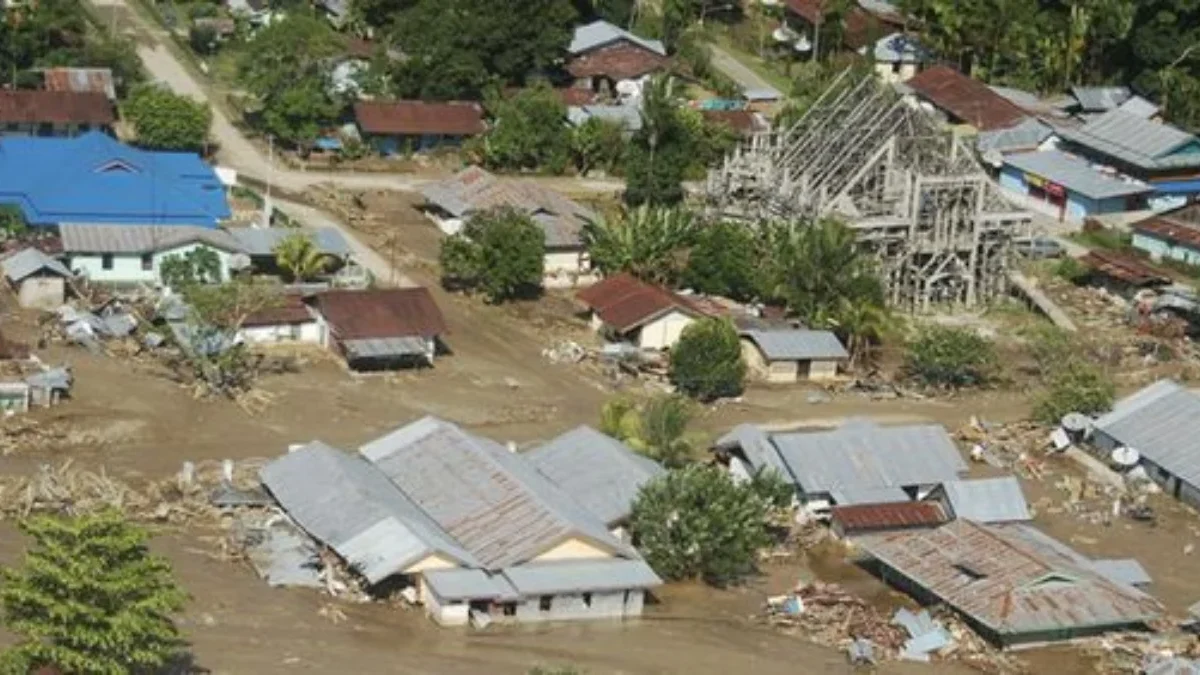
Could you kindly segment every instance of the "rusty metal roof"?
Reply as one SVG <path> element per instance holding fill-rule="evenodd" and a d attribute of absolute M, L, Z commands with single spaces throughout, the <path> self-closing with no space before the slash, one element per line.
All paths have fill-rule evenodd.
<path fill-rule="evenodd" d="M 675 309 L 691 316 L 701 316 L 707 313 L 687 298 L 666 289 L 642 282 L 626 272 L 609 277 L 577 293 L 577 298 L 587 305 L 607 325 L 618 332 L 623 333 L 645 324 Z"/>
<path fill-rule="evenodd" d="M 116 96 L 112 72 L 110 68 L 87 68 L 60 67 L 43 70 L 44 89 L 52 91 L 61 91 L 83 93 L 102 93 L 110 100 L 115 100 Z"/>
<path fill-rule="evenodd" d="M 840 524 L 844 531 L 872 531 L 936 526 L 946 522 L 947 518 L 940 504 L 933 502 L 911 502 L 866 504 L 832 507 L 831 512 L 833 522 Z"/>
<path fill-rule="evenodd" d="M 360 128 L 367 134 L 396 135 L 426 135 L 473 136 L 484 132 L 483 111 L 479 103 L 459 101 L 438 102 L 412 100 L 378 101 L 359 101 L 354 104 L 355 118 Z"/>
<path fill-rule="evenodd" d="M 78 124 L 107 125 L 112 124 L 115 118 L 112 103 L 105 94 L 88 92 L 33 90 L 0 90 L 0 123 L 55 124 Z"/>
<path fill-rule="evenodd" d="M 957 120 L 973 126 L 982 131 L 1010 127 L 1022 121 L 1027 115 L 1013 103 L 993 91 L 985 84 L 946 66 L 936 66 L 923 71 L 907 81 L 906 85 L 925 99 Z"/>
<path fill-rule="evenodd" d="M 1121 626 L 1153 620 L 1164 611 L 1156 599 L 1105 578 L 1085 563 L 1086 559 L 1063 544 L 1025 525 L 987 525 L 965 520 L 957 520 L 932 530 L 918 530 L 866 535 L 856 540 L 869 554 L 963 614 L 1003 635 L 1088 627 Z"/>
<path fill-rule="evenodd" d="M 1095 271 L 1115 279 L 1135 286 L 1162 285 L 1171 284 L 1171 277 L 1161 270 L 1129 254 L 1119 253 L 1112 251 L 1092 250 L 1079 260 Z"/>
<path fill-rule="evenodd" d="M 1131 229 L 1135 232 L 1146 234 L 1166 241 L 1173 244 L 1183 245 L 1200 250 L 1200 205 L 1192 204 L 1173 211 L 1155 215 L 1131 225 Z"/>
<path fill-rule="evenodd" d="M 632 79 L 664 69 L 669 62 L 669 58 L 637 45 L 627 42 L 619 42 L 572 57 L 566 65 L 567 71 L 576 78 L 599 76 L 604 76 L 617 80 Z"/>
<path fill-rule="evenodd" d="M 322 293 L 316 297 L 316 309 L 329 322 L 332 333 L 339 341 L 416 336 L 430 338 L 446 333 L 445 319 L 427 288 L 421 287 L 412 288 L 361 290 L 335 290 Z"/>

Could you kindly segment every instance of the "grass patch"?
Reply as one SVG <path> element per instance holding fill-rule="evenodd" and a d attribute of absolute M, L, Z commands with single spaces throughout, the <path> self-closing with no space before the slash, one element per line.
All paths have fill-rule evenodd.
<path fill-rule="evenodd" d="M 1087 247 L 1118 251 L 1132 251 L 1132 234 L 1108 228 L 1096 228 L 1073 233 L 1067 236 L 1073 241 Z"/>
<path fill-rule="evenodd" d="M 723 49 L 749 69 L 753 71 L 786 96 L 792 89 L 792 79 L 780 69 L 780 65 L 773 61 L 765 59 L 743 47 L 733 35 L 733 28 L 720 24 L 715 23 L 705 28 L 714 43 Z"/>

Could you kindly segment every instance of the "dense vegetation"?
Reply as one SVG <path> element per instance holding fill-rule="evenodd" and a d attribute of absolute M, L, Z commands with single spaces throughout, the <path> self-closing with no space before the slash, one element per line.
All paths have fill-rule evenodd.
<path fill-rule="evenodd" d="M 670 468 L 681 467 L 692 461 L 700 446 L 700 439 L 688 429 L 695 412 L 693 405 L 687 398 L 676 395 L 661 395 L 639 403 L 627 397 L 615 398 L 604 405 L 601 414 L 600 430 L 606 434 L 620 440 L 633 449 Z"/>
<path fill-rule="evenodd" d="M 212 112 L 210 106 L 184 95 L 176 94 L 157 83 L 135 86 L 123 107 L 123 115 L 134 127 L 137 143 L 143 147 L 159 150 L 200 152 L 207 143 L 212 120 Z"/>
<path fill-rule="evenodd" d="M 669 379 L 682 393 L 702 401 L 710 401 L 720 398 L 739 396 L 743 391 L 747 368 L 742 356 L 740 339 L 734 325 L 727 319 L 705 318 L 696 321 L 686 327 L 670 354 Z"/>
<path fill-rule="evenodd" d="M 997 359 L 994 344 L 988 339 L 969 329 L 934 324 L 923 328 L 908 345 L 904 369 L 909 376 L 927 386 L 950 389 L 984 386 L 991 380 L 996 373 Z"/>
<path fill-rule="evenodd" d="M 443 240 L 440 255 L 444 284 L 450 287 L 481 291 L 491 303 L 535 295 L 540 288 L 544 269 L 545 237 L 543 230 L 527 214 L 508 208 L 502 208 L 473 215 L 464 226 L 461 232 Z"/>

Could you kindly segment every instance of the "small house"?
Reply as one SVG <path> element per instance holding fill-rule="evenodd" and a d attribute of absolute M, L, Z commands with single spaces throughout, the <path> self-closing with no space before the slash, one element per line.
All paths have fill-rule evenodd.
<path fill-rule="evenodd" d="M 1114 173 L 1099 170 L 1080 157 L 1055 150 L 1047 150 L 1006 155 L 1003 159 L 998 181 L 1006 191 L 1021 198 L 1025 204 L 1061 221 L 1080 222 L 1090 216 L 1136 211 L 1145 208 L 1147 198 L 1156 191 L 1152 186 Z"/>
<path fill-rule="evenodd" d="M 482 107 L 478 102 L 435 102 L 411 100 L 389 101 L 357 101 L 354 105 L 355 120 L 360 137 L 380 154 L 388 156 L 427 151 L 445 147 L 458 147 L 466 140 L 486 131 Z"/>
<path fill-rule="evenodd" d="M 830 528 L 835 535 L 844 538 L 873 533 L 913 529 L 932 528 L 944 524 L 948 519 L 942 506 L 938 503 L 906 501 L 902 502 L 835 506 L 830 510 Z"/>
<path fill-rule="evenodd" d="M 1012 127 L 1023 121 L 1027 116 L 1024 111 L 983 83 L 947 66 L 934 66 L 920 72 L 905 82 L 921 106 L 940 113 L 949 123 L 968 125 L 978 131 L 987 131 Z"/>
<path fill-rule="evenodd" d="M 27 413 L 31 403 L 30 385 L 25 382 L 0 381 L 0 413 Z"/>
<path fill-rule="evenodd" d="M 252 313 L 245 318 L 238 332 L 240 339 L 248 343 L 261 345 L 282 344 L 300 344 L 323 345 L 325 341 L 321 323 L 316 313 L 306 300 L 304 294 L 284 291 L 280 296 L 278 301 L 270 306 Z"/>
<path fill-rule="evenodd" d="M 1025 522 L 1033 519 L 1024 495 L 1016 476 L 948 481 L 937 487 L 926 497 L 927 501 L 940 503 L 951 518 L 970 520 L 983 523 Z"/>
<path fill-rule="evenodd" d="M 1118 295 L 1130 298 L 1143 289 L 1154 289 L 1166 287 L 1173 283 L 1168 273 L 1128 253 L 1097 249 L 1089 252 L 1078 260 L 1087 268 L 1087 279 L 1090 284 L 1104 288 Z"/>
<path fill-rule="evenodd" d="M 885 36 L 874 43 L 872 53 L 877 77 L 883 82 L 888 84 L 907 81 L 916 75 L 928 64 L 934 62 L 932 54 L 911 34 L 900 32 Z"/>
<path fill-rule="evenodd" d="M 52 310 L 62 305 L 66 296 L 66 284 L 68 279 L 72 277 L 70 270 L 60 262 L 39 250 L 31 247 L 13 253 L 3 259 L 0 264 L 6 279 L 16 292 L 19 304 L 23 307 L 47 310 Z"/>
<path fill-rule="evenodd" d="M 1154 260 L 1173 260 L 1191 265 L 1200 265 L 1200 205 L 1193 204 L 1152 216 L 1131 225 L 1132 235 L 1131 243 L 1133 247 L 1146 253 Z"/>
<path fill-rule="evenodd" d="M 933 529 L 914 529 L 861 536 L 855 540 L 881 578 L 923 604 L 945 604 L 959 614 L 974 631 L 998 647 L 1042 644 L 1094 636 L 1114 631 L 1143 630 L 1165 611 L 1157 601 L 1130 585 L 1114 581 L 1100 573 L 1086 557 L 1025 524 L 990 525 L 959 519 Z"/>
<path fill-rule="evenodd" d="M 115 115 L 112 101 L 104 93 L 88 92 L 36 90 L 0 90 L 0 136 L 38 136 L 71 137 L 93 131 L 111 134 Z"/>
<path fill-rule="evenodd" d="M 694 321 L 706 315 L 706 309 L 688 297 L 660 287 L 645 283 L 626 273 L 621 273 L 607 278 L 577 293 L 576 297 L 586 307 L 592 328 L 615 341 L 628 342 L 643 350 L 660 351 L 670 349 L 679 339 L 684 329 Z"/>
<path fill-rule="evenodd" d="M 787 327 L 757 328 L 740 330 L 744 358 L 751 373 L 758 378 L 770 383 L 795 383 L 801 380 L 819 381 L 832 379 L 837 376 L 839 366 L 848 360 L 849 354 L 835 335 L 831 331 L 798 329 Z"/>
<path fill-rule="evenodd" d="M 575 80 L 575 88 L 615 98 L 618 85 L 621 81 L 634 80 L 666 70 L 670 62 L 665 48 L 661 41 L 645 39 L 602 20 L 577 27 L 568 48 L 568 57 L 565 68 Z"/>
<path fill-rule="evenodd" d="M 840 36 L 842 45 L 834 45 L 856 51 L 864 50 L 879 36 L 888 35 L 904 28 L 907 21 L 895 4 L 886 0 L 858 0 L 849 2 L 841 16 L 841 27 L 835 34 Z M 824 34 L 830 29 L 826 24 L 833 14 L 827 0 L 785 0 L 785 20 L 795 30 L 810 39 L 818 29 Z M 822 46 L 821 51 L 826 54 L 829 46 Z"/>
<path fill-rule="evenodd" d="M 363 290 L 333 290 L 317 294 L 313 302 L 324 345 L 340 354 L 351 369 L 362 371 L 383 370 L 415 365 L 433 365 L 440 339 L 447 331 L 445 321 L 431 294 L 425 287 Z"/>
<path fill-rule="evenodd" d="M 26 383 L 29 387 L 31 405 L 43 407 L 51 407 L 70 395 L 70 390 L 74 381 L 73 375 L 69 367 L 64 367 L 51 368 L 32 375 L 26 378 Z"/>
<path fill-rule="evenodd" d="M 116 225 L 100 224 L 62 224 L 59 230 L 66 267 L 90 281 L 117 285 L 162 284 L 161 268 L 164 262 L 173 256 L 186 256 L 197 250 L 211 251 L 216 261 L 216 281 L 228 280 L 240 249 L 236 241 L 225 231 L 191 226 Z"/>

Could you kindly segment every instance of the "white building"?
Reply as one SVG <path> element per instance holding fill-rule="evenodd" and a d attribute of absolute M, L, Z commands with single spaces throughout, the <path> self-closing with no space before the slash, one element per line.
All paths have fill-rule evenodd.
<path fill-rule="evenodd" d="M 707 314 L 704 308 L 692 298 L 642 282 L 627 274 L 619 274 L 607 278 L 579 292 L 576 297 L 587 307 L 592 328 L 612 340 L 630 343 L 644 350 L 659 351 L 672 348 L 688 325 Z"/>
<path fill-rule="evenodd" d="M 64 224 L 59 226 L 65 264 L 74 273 L 94 282 L 114 284 L 160 284 L 162 263 L 171 256 L 186 256 L 197 250 L 212 251 L 216 260 L 217 281 L 227 280 L 235 257 L 240 250 L 235 240 L 222 230 L 191 226 L 118 225 L 99 224 Z"/>

